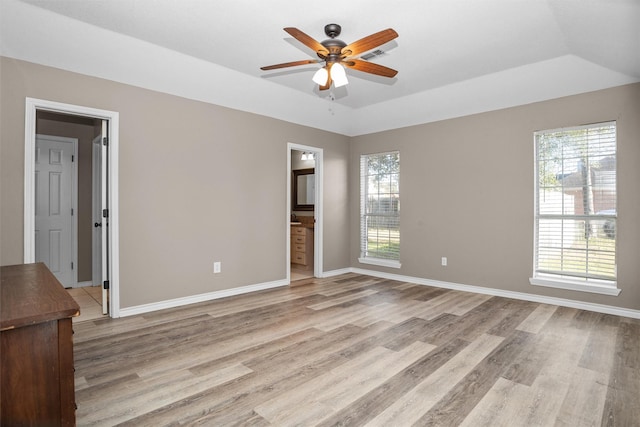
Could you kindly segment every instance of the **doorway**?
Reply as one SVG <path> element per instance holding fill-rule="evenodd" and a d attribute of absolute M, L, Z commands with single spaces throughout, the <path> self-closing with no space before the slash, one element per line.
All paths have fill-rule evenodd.
<path fill-rule="evenodd" d="M 286 264 L 287 280 L 290 284 L 301 284 L 310 279 L 322 277 L 323 265 L 322 249 L 323 245 L 323 196 L 323 152 L 321 148 L 289 143 L 287 147 L 287 195 L 287 249 Z M 301 196 L 305 200 L 298 200 Z"/>
<path fill-rule="evenodd" d="M 118 187 L 118 176 L 117 172 L 119 115 L 115 112 L 30 98 L 26 98 L 25 131 L 24 263 L 31 263 L 39 260 L 36 243 L 36 140 L 39 121 L 42 117 L 51 121 L 50 126 L 59 127 L 69 123 L 84 124 L 96 131 L 85 141 L 84 156 L 82 147 L 77 149 L 76 156 L 77 164 L 83 161 L 89 175 L 77 180 L 78 186 L 88 187 L 88 197 L 84 196 L 84 207 L 83 221 L 79 225 L 74 237 L 85 234 L 83 249 L 77 251 L 76 274 L 81 260 L 85 268 L 80 278 L 74 280 L 64 279 L 65 285 L 93 284 L 96 261 L 95 240 L 95 220 L 94 211 L 96 202 L 95 193 L 98 187 L 102 210 L 101 249 L 97 254 L 100 262 L 100 281 L 102 297 L 102 312 L 113 317 L 119 317 L 119 302 Z M 94 153 L 96 141 L 101 141 L 100 175 L 102 181 L 97 188 L 92 173 L 96 159 Z M 80 217 L 77 206 L 73 213 L 76 218 Z M 94 139 L 95 134 L 99 135 L 99 139 Z M 80 240 L 76 240 L 80 248 Z"/>

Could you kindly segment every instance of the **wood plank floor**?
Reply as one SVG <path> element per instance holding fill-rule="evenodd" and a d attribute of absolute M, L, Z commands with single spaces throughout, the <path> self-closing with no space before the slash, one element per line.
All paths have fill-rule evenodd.
<path fill-rule="evenodd" d="M 315 280 L 305 285 L 270 290 L 119 319 L 103 319 L 74 324 L 77 418 L 78 426 L 99 425 L 161 426 L 170 425 L 243 426 L 369 425 L 374 426 L 640 426 L 640 324 L 638 320 L 549 305 L 435 288 L 353 274 Z"/>

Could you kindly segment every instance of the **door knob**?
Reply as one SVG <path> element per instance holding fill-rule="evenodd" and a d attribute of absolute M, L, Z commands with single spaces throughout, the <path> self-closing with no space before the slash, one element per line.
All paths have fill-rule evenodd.
<path fill-rule="evenodd" d="M 102 225 L 102 223 L 100 223 L 96 222 L 95 224 L 94 222 L 94 226 L 95 228 L 103 226 Z"/>

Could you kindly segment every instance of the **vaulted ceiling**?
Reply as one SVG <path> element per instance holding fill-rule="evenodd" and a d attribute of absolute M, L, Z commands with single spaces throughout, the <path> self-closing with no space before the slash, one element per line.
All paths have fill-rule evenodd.
<path fill-rule="evenodd" d="M 348 135 L 357 135 L 518 105 L 640 81 L 640 0 L 412 0 L 393 2 L 374 0 L 325 1 L 289 0 L 126 0 L 1 0 L 1 55 L 17 58 L 248 111 Z M 369 61 L 399 70 L 392 80 L 348 69 L 349 85 L 321 92 L 310 79 L 321 65 L 315 64 L 264 72 L 261 66 L 316 57 L 314 52 L 282 30 L 294 26 L 319 41 L 326 39 L 323 29 L 329 22 L 342 25 L 340 39 L 348 43 L 389 27 L 395 29 L 400 37 L 379 47 L 380 52 Z"/>

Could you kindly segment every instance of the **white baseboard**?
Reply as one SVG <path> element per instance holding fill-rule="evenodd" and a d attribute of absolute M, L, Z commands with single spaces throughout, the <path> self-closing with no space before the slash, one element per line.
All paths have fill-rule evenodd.
<path fill-rule="evenodd" d="M 345 268 L 321 273 L 322 278 L 333 277 L 349 273 L 353 273 L 435 287 L 489 295 L 554 305 L 555 305 L 632 318 L 640 319 L 640 311 L 612 306 L 579 301 L 497 289 L 421 278 L 377 271 L 358 268 Z M 119 314 L 123 317 L 146 313 L 154 311 L 207 301 L 289 285 L 289 281 L 287 279 L 234 288 L 202 294 L 125 308 L 121 308 Z"/>
<path fill-rule="evenodd" d="M 120 318 L 169 308 L 173 308 L 186 305 L 218 299 L 253 292 L 289 285 L 287 280 L 276 281 L 263 283 L 216 291 L 208 293 L 162 301 L 154 303 L 146 304 L 119 309 Z"/>
<path fill-rule="evenodd" d="M 389 273 L 357 268 L 351 268 L 350 272 L 406 282 L 414 283 L 420 285 L 430 286 L 496 296 L 554 305 L 567 307 L 632 318 L 640 319 L 640 311 L 636 310 L 606 305 L 573 300 L 525 293 L 477 286 L 460 284 Z"/>

